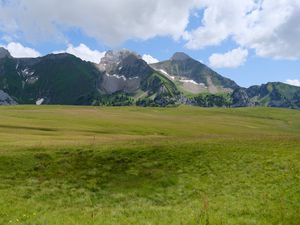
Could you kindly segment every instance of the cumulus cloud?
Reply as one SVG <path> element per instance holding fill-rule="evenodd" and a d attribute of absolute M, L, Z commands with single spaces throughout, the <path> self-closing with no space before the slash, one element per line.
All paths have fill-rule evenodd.
<path fill-rule="evenodd" d="M 300 88 L 300 80 L 298 79 L 287 79 L 285 83 L 290 84 L 288 85 L 299 86 Z"/>
<path fill-rule="evenodd" d="M 159 62 L 159 60 L 155 58 L 150 55 L 146 54 L 145 53 L 142 57 L 143 60 L 145 61 L 149 64 L 153 64 Z"/>
<path fill-rule="evenodd" d="M 244 17 L 248 10 L 254 7 L 253 0 L 228 0 L 224 1 L 212 0 L 202 0 L 202 7 L 204 8 L 204 12 L 202 20 L 202 25 L 195 29 L 187 33 L 185 37 L 187 41 L 186 47 L 192 49 L 200 49 L 208 46 L 217 45 L 226 39 L 237 30 L 242 29 L 242 25 L 244 22 Z"/>
<path fill-rule="evenodd" d="M 238 67 L 242 65 L 246 62 L 248 55 L 248 50 L 240 48 L 238 48 L 223 54 L 216 53 L 210 56 L 209 61 L 210 66 L 214 67 L 215 68 L 234 68 Z"/>
<path fill-rule="evenodd" d="M 103 58 L 105 54 L 105 52 L 101 52 L 97 50 L 92 50 L 84 44 L 81 43 L 79 46 L 75 47 L 71 44 L 68 45 L 67 49 L 62 51 L 57 51 L 53 53 L 61 53 L 65 52 L 73 55 L 82 59 L 82 60 L 89 61 L 95 63 L 99 63 L 102 57 Z"/>
<path fill-rule="evenodd" d="M 37 51 L 33 49 L 28 47 L 24 47 L 22 44 L 14 42 L 12 42 L 6 45 L 0 45 L 3 47 L 7 49 L 13 57 L 18 58 L 32 58 L 41 56 L 41 54 Z"/>
<path fill-rule="evenodd" d="M 259 1 L 255 0 L 228 0 L 224 1 L 212 0 L 203 0 L 202 5 L 204 8 L 204 15 L 202 21 L 202 25 L 188 33 L 185 37 L 187 41 L 186 47 L 192 49 L 199 49 L 213 45 L 219 45 L 223 41 L 230 38 L 242 47 L 255 49 L 257 55 L 264 57 L 269 57 L 277 59 L 295 59 L 300 57 L 300 44 L 299 40 L 300 34 L 299 24 L 300 18 L 300 0 L 282 0 L 278 1 L 270 0 Z"/>
<path fill-rule="evenodd" d="M 199 49 L 214 45 L 218 45 L 229 38 L 243 48 L 254 49 L 258 56 L 279 59 L 295 59 L 300 58 L 300 30 L 299 26 L 300 16 L 300 0 L 223 0 L 162 0 L 89 0 L 84 2 L 80 0 L 65 1 L 55 0 L 45 0 L 41 1 L 31 0 L 1 0 L 0 5 L 0 32 L 14 40 L 25 38 L 32 41 L 41 40 L 50 40 L 68 41 L 64 34 L 69 30 L 74 28 L 99 41 L 114 47 L 129 39 L 139 39 L 144 40 L 159 36 L 168 36 L 177 39 L 183 38 L 186 42 L 186 47 L 190 49 Z M 188 31 L 189 20 L 194 14 L 198 14 L 199 27 Z M 195 10 L 203 10 L 203 14 L 199 13 Z"/>
<path fill-rule="evenodd" d="M 34 39 L 59 37 L 63 37 L 63 31 L 73 28 L 78 28 L 86 34 L 110 45 L 115 45 L 129 39 L 148 39 L 157 36 L 170 36 L 177 40 L 184 32 L 188 24 L 191 10 L 195 8 L 200 0 L 162 0 L 112 0 L 108 1 L 104 0 L 89 0 L 84 2 L 81 0 L 64 1 L 58 0 L 45 0 L 41 1 L 31 0 L 9 0 L 7 1 L 0 1 L 0 30 L 9 33 L 19 33 L 28 38 Z"/>

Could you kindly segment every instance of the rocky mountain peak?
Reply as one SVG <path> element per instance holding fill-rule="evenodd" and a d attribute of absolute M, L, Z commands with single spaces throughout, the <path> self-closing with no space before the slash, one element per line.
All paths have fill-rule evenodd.
<path fill-rule="evenodd" d="M 7 57 L 11 58 L 12 57 L 8 50 L 2 47 L 0 47 L 0 59 L 3 58 Z"/>
<path fill-rule="evenodd" d="M 111 67 L 114 67 L 121 63 L 123 60 L 130 56 L 137 59 L 141 59 L 141 57 L 137 54 L 126 49 L 122 49 L 124 50 L 112 51 L 114 50 L 107 51 L 105 55 L 101 60 L 99 66 L 100 69 L 104 71 L 111 70 Z"/>
<path fill-rule="evenodd" d="M 118 75 L 126 77 L 137 77 L 146 75 L 151 74 L 152 70 L 145 61 L 142 60 L 142 57 L 135 53 L 125 49 L 124 50 L 116 51 L 108 51 L 102 59 L 98 67 L 101 71 L 111 75 Z"/>
<path fill-rule="evenodd" d="M 171 60 L 174 61 L 182 61 L 192 58 L 183 52 L 177 52 L 172 56 Z"/>

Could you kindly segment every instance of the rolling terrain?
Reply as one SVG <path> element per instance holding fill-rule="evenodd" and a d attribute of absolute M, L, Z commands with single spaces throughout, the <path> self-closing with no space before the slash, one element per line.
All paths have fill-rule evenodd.
<path fill-rule="evenodd" d="M 300 206 L 300 111 L 294 110 L 271 108 L 241 108 L 235 109 L 213 108 L 209 109 L 186 106 L 174 108 L 105 107 L 43 106 L 9 106 L 0 109 L 0 224 L 72 225 L 155 224 L 183 224 L 264 225 L 275 224 L 298 225 L 300 220 L 299 214 Z"/>

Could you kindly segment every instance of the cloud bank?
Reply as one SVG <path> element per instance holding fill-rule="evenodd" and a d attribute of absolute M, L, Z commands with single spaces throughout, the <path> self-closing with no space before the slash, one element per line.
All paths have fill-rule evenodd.
<path fill-rule="evenodd" d="M 0 30 L 9 33 L 18 33 L 30 39 L 63 38 L 63 32 L 71 28 L 78 28 L 87 35 L 110 45 L 117 45 L 126 40 L 136 38 L 144 40 L 157 36 L 170 36 L 177 40 L 184 32 L 189 20 L 190 11 L 197 5 L 197 0 L 162 0 L 112 0 L 108 1 L 104 0 L 89 0 L 85 1 L 79 0 L 66 1 L 56 0 L 45 0 L 41 1 L 31 0 L 8 0 L 6 1 L 0 1 Z"/>
<path fill-rule="evenodd" d="M 41 54 L 37 51 L 33 49 L 28 47 L 24 47 L 22 44 L 14 42 L 12 42 L 6 45 L 0 45 L 2 47 L 6 48 L 10 53 L 13 57 L 18 58 L 32 58 L 41 56 Z"/>
<path fill-rule="evenodd" d="M 300 88 L 300 80 L 298 79 L 288 79 L 288 81 L 287 79 L 285 83 L 290 84 L 288 85 L 299 86 Z"/>
<path fill-rule="evenodd" d="M 238 48 L 223 54 L 212 54 L 214 55 L 210 56 L 209 61 L 210 66 L 214 67 L 215 68 L 234 68 L 238 67 L 242 65 L 246 62 L 248 54 L 248 50 L 240 48 Z"/>
<path fill-rule="evenodd" d="M 216 0 L 151 0 L 89 0 L 85 1 L 79 0 L 66 1 L 54 0 L 45 0 L 41 1 L 31 0 L 1 0 L 0 5 L 0 31 L 4 37 L 9 37 L 16 42 L 24 38 L 28 41 L 69 41 L 66 34 L 69 30 L 78 29 L 86 35 L 112 47 L 116 46 L 127 40 L 145 40 L 159 36 L 167 36 L 177 40 L 184 40 L 186 48 L 195 50 L 222 44 L 225 41 L 230 40 L 243 49 L 253 49 L 258 56 L 279 59 L 300 59 L 300 30 L 299 26 L 300 16 L 300 0 L 226 0 L 222 1 Z M 189 30 L 189 20 L 196 13 L 198 17 L 198 27 Z"/>
<path fill-rule="evenodd" d="M 245 48 L 250 48 L 255 50 L 257 55 L 263 57 L 268 57 L 278 59 L 296 59 L 300 57 L 300 41 L 299 43 L 300 33 L 299 25 L 300 17 L 300 0 L 279 0 L 281 1 L 267 0 L 262 1 L 254 0 L 227 0 L 223 1 L 213 0 L 203 0 L 202 3 L 204 7 L 204 15 L 202 21 L 202 25 L 188 33 L 185 38 L 187 40 L 186 47 L 192 49 L 200 49 L 209 46 L 221 44 L 224 41 L 230 39 L 239 45 Z"/>
<path fill-rule="evenodd" d="M 81 44 L 76 47 L 75 47 L 71 44 L 69 44 L 66 50 L 64 50 L 53 52 L 56 53 L 68 53 L 73 55 L 83 60 L 88 61 L 95 63 L 99 63 L 102 57 L 103 58 L 105 54 L 105 52 L 101 52 L 97 50 L 92 50 L 84 44 L 81 43 Z"/>

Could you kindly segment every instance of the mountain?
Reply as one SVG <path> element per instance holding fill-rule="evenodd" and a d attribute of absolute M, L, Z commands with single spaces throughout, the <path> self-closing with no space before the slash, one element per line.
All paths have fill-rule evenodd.
<path fill-rule="evenodd" d="M 108 51 L 97 66 L 102 75 L 99 89 L 101 93 L 111 95 L 115 93 L 123 92 L 137 100 L 145 99 L 146 100 L 152 99 L 153 101 L 157 100 L 161 101 L 162 98 L 166 100 L 169 98 L 176 98 L 179 94 L 175 84 L 159 72 L 150 67 L 140 56 L 127 50 L 123 50 L 119 51 Z"/>
<path fill-rule="evenodd" d="M 195 60 L 186 54 L 181 52 L 176 52 L 169 60 L 150 65 L 156 70 L 159 71 L 176 83 L 179 89 L 183 92 L 187 94 L 212 93 L 212 94 L 221 93 L 230 93 L 237 88 L 240 87 L 233 81 L 220 75 L 205 65 L 200 62 Z"/>
<path fill-rule="evenodd" d="M 142 60 L 140 56 L 127 50 L 123 50 L 121 51 L 108 51 L 102 59 L 98 67 L 100 71 L 104 73 L 100 87 L 101 90 L 106 93 L 111 94 L 115 92 L 122 91 L 129 93 L 134 93 L 138 91 L 141 87 L 141 82 L 149 76 L 154 73 L 154 70 L 148 66 L 146 62 Z"/>
<path fill-rule="evenodd" d="M 106 105 L 121 106 L 135 104 L 141 106 L 163 106 L 185 104 L 207 107 L 234 107 L 257 106 L 300 108 L 300 88 L 282 83 L 269 83 L 258 86 L 254 86 L 247 88 L 240 87 L 233 81 L 220 75 L 205 65 L 195 60 L 183 53 L 175 53 L 169 60 L 150 65 L 145 62 L 140 55 L 127 50 L 115 51 L 108 51 L 98 64 L 84 61 L 70 54 L 52 54 L 36 58 L 13 58 L 5 48 L 0 48 L 0 104 L 39 104 L 86 105 Z"/>
<path fill-rule="evenodd" d="M 127 50 L 107 52 L 105 56 L 98 65 L 84 61 L 70 54 L 51 54 L 43 57 L 33 58 L 12 58 L 6 49 L 1 49 L 0 66 L 0 89 L 12 96 L 19 104 L 52 104 L 75 105 L 114 104 L 118 101 L 117 105 L 130 104 L 135 100 L 142 98 L 151 98 L 152 100 L 164 98 L 172 98 L 179 94 L 177 89 L 173 82 L 166 78 L 161 74 L 153 69 L 144 61 L 138 55 Z"/>
<path fill-rule="evenodd" d="M 264 84 L 259 86 L 259 85 L 252 86 L 248 88 L 244 88 L 236 89 L 232 95 L 233 103 L 233 107 L 257 106 L 279 107 L 288 108 L 300 108 L 300 87 L 292 86 L 284 83 L 276 82 L 269 82 L 271 83 Z"/>
<path fill-rule="evenodd" d="M 0 59 L 0 89 L 6 92 L 21 104 L 33 104 L 37 103 L 50 104 L 91 104 L 91 96 L 93 96 L 97 89 L 97 85 L 99 78 L 100 72 L 96 69 L 92 63 L 82 61 L 81 59 L 69 54 L 51 54 L 44 57 L 18 59 L 10 57 L 4 57 Z"/>

